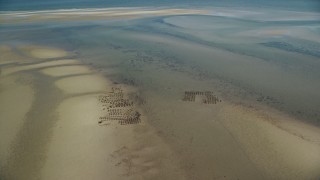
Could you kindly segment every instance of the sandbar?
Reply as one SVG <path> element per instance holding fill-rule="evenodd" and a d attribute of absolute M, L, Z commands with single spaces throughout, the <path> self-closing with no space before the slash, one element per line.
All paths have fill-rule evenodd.
<path fill-rule="evenodd" d="M 27 55 L 34 58 L 43 59 L 58 58 L 62 58 L 68 55 L 69 54 L 68 52 L 61 49 L 42 46 L 28 45 L 30 46 L 24 46 L 18 47 L 19 50 L 23 52 Z"/>
<path fill-rule="evenodd" d="M 41 70 L 41 72 L 47 75 L 57 77 L 70 75 L 81 74 L 88 73 L 92 73 L 92 72 L 88 67 L 81 65 L 76 65 L 74 66 L 68 66 L 56 67 L 48 68 Z"/>
<path fill-rule="evenodd" d="M 63 57 L 67 55 L 68 54 L 64 51 L 56 49 L 48 49 L 42 48 L 39 48 L 32 50 L 31 53 L 32 56 L 43 59 L 50 58 L 54 58 Z"/>
<path fill-rule="evenodd" d="M 18 72 L 22 71 L 38 69 L 39 68 L 49 67 L 54 66 L 62 65 L 75 64 L 79 63 L 79 61 L 74 59 L 63 59 L 65 60 L 61 60 L 49 61 L 32 64 L 26 65 L 14 66 L 6 68 L 5 69 L 4 67 L 2 71 L 3 75 L 7 75 Z"/>
<path fill-rule="evenodd" d="M 117 174 L 121 174 L 118 169 L 111 164 L 107 162 L 106 156 L 114 151 L 115 151 L 115 138 L 113 134 L 113 130 L 102 128 L 98 125 L 97 121 L 100 114 L 101 116 L 100 108 L 97 102 L 97 95 L 88 95 L 84 96 L 67 99 L 61 103 L 57 110 L 59 114 L 59 119 L 54 129 L 54 132 L 47 156 L 47 159 L 42 172 L 43 179 L 51 180 L 62 179 L 81 179 L 85 180 L 90 179 L 104 179 L 107 172 L 109 179 L 115 179 Z"/>
<path fill-rule="evenodd" d="M 65 93 L 70 94 L 92 93 L 97 92 L 102 92 L 107 90 L 109 84 L 106 79 L 101 76 L 97 75 L 78 75 L 80 76 L 67 77 L 56 81 L 55 84 L 58 88 L 64 91 Z"/>
<path fill-rule="evenodd" d="M 267 179 L 315 179 L 320 176 L 320 131 L 315 131 L 313 126 L 309 126 L 301 122 L 293 121 L 285 116 L 280 114 L 268 112 L 268 114 L 241 106 L 233 105 L 225 105 L 217 117 L 221 117 L 221 121 L 233 136 L 241 145 L 242 149 L 246 152 L 250 159 L 260 170 Z M 282 121 L 289 129 L 286 130 L 274 124 L 278 121 Z M 294 125 L 296 134 L 289 131 Z M 306 138 L 302 137 L 306 135 Z"/>
<path fill-rule="evenodd" d="M 38 11 L 25 11 L 19 12 L 5 13 L 1 14 L 0 18 L 0 22 L 5 23 L 9 23 L 16 22 L 14 23 L 25 22 L 49 21 L 53 21 L 61 20 L 59 21 L 76 20 L 88 20 L 101 19 L 124 18 L 128 19 L 136 18 L 144 16 L 159 16 L 168 15 L 191 14 L 208 14 L 207 10 L 187 9 L 179 9 L 175 8 L 167 9 L 145 8 L 87 8 L 85 9 L 56 10 Z M 43 53 L 36 52 L 36 55 L 42 57 Z M 43 56 L 46 57 L 47 55 Z"/>
<path fill-rule="evenodd" d="M 85 180 L 90 179 L 154 179 L 160 176 L 169 178 L 180 179 L 185 179 L 184 174 L 179 168 L 176 161 L 172 162 L 175 158 L 170 149 L 156 134 L 154 130 L 148 125 L 143 123 L 136 126 L 132 125 L 124 126 L 117 124 L 106 126 L 99 126 L 98 121 L 99 117 L 104 114 L 101 110 L 101 104 L 97 102 L 99 94 L 92 94 L 69 98 L 63 101 L 58 108 L 59 119 L 53 130 L 53 136 L 47 155 L 47 159 L 42 172 L 42 178 L 50 180 L 61 179 L 81 179 Z"/>

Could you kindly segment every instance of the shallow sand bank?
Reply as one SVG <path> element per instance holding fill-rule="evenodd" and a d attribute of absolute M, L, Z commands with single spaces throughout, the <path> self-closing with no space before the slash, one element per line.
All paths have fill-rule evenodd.
<path fill-rule="evenodd" d="M 161 132 L 160 136 L 168 143 L 175 152 L 181 167 L 186 175 L 187 179 L 259 179 L 263 179 L 263 177 L 241 148 L 238 143 L 225 127 L 217 120 L 217 114 L 223 106 L 222 103 L 215 105 L 205 105 L 195 102 L 185 102 L 177 101 L 177 99 L 169 100 L 164 97 L 160 97 L 155 95 L 148 95 L 148 100 L 154 103 L 146 104 L 146 108 L 150 109 L 147 115 L 151 117 L 151 123 L 157 130 Z"/>
<path fill-rule="evenodd" d="M 12 76 L 4 78 L 0 76 L 0 138 L 1 136 L 0 145 L 0 170 L 6 164 L 11 152 L 11 146 L 19 131 L 23 125 L 25 117 L 27 113 L 31 108 L 34 99 L 35 93 L 30 85 L 26 84 L 17 83 L 16 81 L 20 79 L 21 81 L 21 77 L 17 76 Z M 24 79 L 30 79 L 25 76 Z"/>
<path fill-rule="evenodd" d="M 117 175 L 122 171 L 118 169 L 108 162 L 106 156 L 116 150 L 115 143 L 116 139 L 114 135 L 114 129 L 106 129 L 99 126 L 97 122 L 101 113 L 100 107 L 97 102 L 97 95 L 87 95 L 68 99 L 62 102 L 57 110 L 59 114 L 59 119 L 53 131 L 53 136 L 50 144 L 46 162 L 43 169 L 42 176 L 43 179 L 85 179 L 104 179 L 108 173 L 108 178 L 115 179 Z"/>
<path fill-rule="evenodd" d="M 22 71 L 32 70 L 42 68 L 48 67 L 61 65 L 78 64 L 79 62 L 78 60 L 70 59 L 65 59 L 63 60 L 59 60 L 51 61 L 36 63 L 37 64 L 24 65 L 12 66 L 5 68 L 3 68 L 1 72 L 2 72 L 3 75 L 10 75 L 10 74 Z"/>
<path fill-rule="evenodd" d="M 41 58 L 41 59 L 54 58 L 60 58 L 65 56 L 68 54 L 65 51 L 57 49 L 44 49 L 46 48 L 40 49 L 42 48 L 36 48 L 38 49 L 31 50 L 30 54 L 34 57 Z"/>
<path fill-rule="evenodd" d="M 207 14 L 207 10 L 185 9 L 169 9 L 147 8 L 100 8 L 96 9 L 93 8 L 83 9 L 59 10 L 36 11 L 26 12 L 20 12 L 4 13 L 0 15 L 0 23 L 12 23 L 13 21 L 16 23 L 23 22 L 27 22 L 52 21 L 57 21 L 84 20 L 105 19 L 124 18 L 129 19 L 150 16 L 176 15 L 183 14 Z M 45 58 L 49 55 L 41 52 L 36 51 L 35 54 L 40 56 L 40 58 L 43 54 Z"/>
<path fill-rule="evenodd" d="M 47 75 L 57 77 L 71 75 L 79 74 L 92 73 L 92 72 L 88 67 L 81 65 L 76 66 L 76 65 L 74 66 L 68 66 L 56 67 L 48 68 L 41 70 L 41 72 Z"/>
<path fill-rule="evenodd" d="M 150 125 L 145 123 L 145 117 L 142 117 L 142 123 L 134 125 L 121 125 L 115 121 L 110 121 L 105 124 L 100 124 L 99 119 L 107 114 L 104 105 L 99 101 L 99 97 L 104 93 L 110 92 L 114 86 L 106 79 L 84 66 L 63 66 L 41 70 L 51 75 L 71 75 L 67 73 L 70 72 L 73 76 L 56 80 L 55 85 L 69 95 L 76 96 L 64 100 L 55 111 L 59 114 L 58 122 L 53 129 L 53 133 L 52 140 L 48 148 L 47 159 L 43 168 L 41 177 L 44 179 L 105 179 L 106 177 L 112 179 L 157 179 L 167 178 L 184 179 L 184 172 L 181 170 L 176 162 L 171 162 L 175 157 L 170 149 L 157 135 Z M 127 98 L 127 93 L 134 92 L 134 88 L 120 85 L 121 89 L 125 92 L 124 96 Z M 81 75 L 83 71 L 93 73 L 90 75 Z M 137 109 L 139 107 L 134 106 L 129 108 Z M 140 108 L 138 112 L 144 112 Z M 82 95 L 89 93 L 91 95 Z M 64 71 L 68 69 L 72 71 Z"/>
<path fill-rule="evenodd" d="M 98 121 L 99 117 L 104 115 L 102 109 L 101 104 L 97 101 L 99 94 L 91 94 L 67 99 L 62 102 L 57 110 L 59 114 L 59 119 L 53 131 L 54 132 L 47 156 L 47 159 L 42 172 L 42 179 L 145 179 L 160 179 L 164 178 L 173 179 L 184 179 L 184 172 L 179 169 L 175 161 L 171 162 L 175 157 L 165 143 L 161 141 L 152 128 L 143 122 L 142 124 L 125 126 L 115 123 L 99 126 Z"/>
<path fill-rule="evenodd" d="M 178 157 L 182 167 L 190 179 L 208 179 L 213 177 L 217 179 L 222 178 L 233 179 L 317 179 L 320 175 L 320 128 L 295 121 L 284 114 L 278 113 L 274 110 L 262 111 L 240 105 L 235 105 L 228 102 L 224 101 L 216 105 L 204 105 L 200 103 L 178 102 L 174 100 L 170 101 L 162 97 L 158 97 L 151 95 L 153 98 L 148 100 L 153 104 L 147 104 L 146 108 L 150 109 L 148 115 L 152 116 L 151 120 L 154 127 L 158 130 L 164 131 L 161 135 L 172 148 L 177 152 L 179 152 Z"/>
<path fill-rule="evenodd" d="M 63 78 L 55 82 L 56 86 L 68 94 L 91 93 L 100 92 L 101 92 L 105 91 L 110 83 L 109 83 L 102 77 L 98 75 L 78 75 L 80 76 L 76 76 Z"/>
<path fill-rule="evenodd" d="M 177 71 L 171 71 L 164 68 L 158 69 L 145 65 L 143 75 L 135 77 L 139 80 L 149 84 L 144 87 L 145 91 L 143 97 L 147 99 L 147 104 L 143 107 L 148 110 L 147 114 L 153 127 L 163 133 L 159 134 L 174 150 L 182 168 L 190 179 L 298 179 L 317 179 L 320 175 L 320 143 L 320 128 L 297 121 L 292 117 L 271 107 L 261 105 L 254 101 L 243 99 L 239 102 L 235 96 L 226 100 L 220 91 L 208 81 L 191 78 Z M 213 91 L 223 101 L 216 104 L 202 104 L 196 96 L 194 102 L 183 101 L 184 93 L 191 90 L 198 91 Z M 148 73 L 148 77 L 143 76 Z"/>
<path fill-rule="evenodd" d="M 320 177 L 320 132 L 319 128 L 295 121 L 283 115 L 275 113 L 271 111 L 267 113 L 244 107 L 229 104 L 224 107 L 217 116 L 221 118 L 220 122 L 225 126 L 239 143 L 251 160 L 264 175 L 265 179 L 315 179 Z"/>
<path fill-rule="evenodd" d="M 20 46 L 17 48 L 27 56 L 34 58 L 43 59 L 58 58 L 62 58 L 71 54 L 62 49 L 50 47 L 40 46 L 29 45 L 27 46 Z"/>

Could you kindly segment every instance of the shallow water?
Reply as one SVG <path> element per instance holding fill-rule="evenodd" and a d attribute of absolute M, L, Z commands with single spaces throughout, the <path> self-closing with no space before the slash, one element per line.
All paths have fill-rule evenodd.
<path fill-rule="evenodd" d="M 196 79 L 200 79 L 206 84 L 211 84 L 222 93 L 229 97 L 237 96 L 239 98 L 266 104 L 315 124 L 320 123 L 320 116 L 318 111 L 320 96 L 320 74 L 318 70 L 320 66 L 319 55 L 320 51 L 319 46 L 320 41 L 317 20 L 296 25 L 292 22 L 276 23 L 220 17 L 200 16 L 175 16 L 134 20 L 114 21 L 92 21 L 88 23 L 79 23 L 45 24 L 25 29 L 20 27 L 17 32 L 6 31 L 3 42 L 10 40 L 8 44 L 27 44 L 31 43 L 61 47 L 76 52 L 83 61 L 100 69 L 104 70 L 104 66 L 114 66 L 113 70 L 119 73 L 111 75 L 120 82 L 123 78 L 139 82 L 138 86 L 142 91 L 165 86 L 167 79 L 163 79 L 162 83 L 157 84 L 148 82 L 160 76 L 144 73 L 154 66 L 164 70 L 168 73 L 177 71 L 182 74 L 189 75 Z M 225 89 L 224 86 L 234 86 L 234 90 Z M 215 84 L 210 81 L 218 81 L 225 85 Z M 9 39 L 20 39 L 13 41 Z"/>

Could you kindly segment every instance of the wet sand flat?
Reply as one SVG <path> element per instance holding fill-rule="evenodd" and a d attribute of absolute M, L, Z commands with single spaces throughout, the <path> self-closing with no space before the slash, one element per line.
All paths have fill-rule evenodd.
<path fill-rule="evenodd" d="M 12 52 L 12 48 L 10 46 L 6 45 L 1 45 L 0 48 L 1 56 L 0 61 L 0 65 L 3 65 L 15 63 L 20 61 L 24 59 L 20 56 Z"/>
<path fill-rule="evenodd" d="M 6 164 L 12 149 L 10 147 L 12 143 L 17 136 L 19 131 L 22 127 L 27 113 L 31 108 L 32 104 L 34 100 L 34 92 L 30 85 L 17 83 L 15 81 L 22 77 L 16 76 L 12 76 L 14 77 L 0 78 L 0 85 L 1 89 L 0 98 L 1 99 L 0 104 L 0 134 L 1 138 L 0 149 L 0 167 L 2 167 Z"/>
<path fill-rule="evenodd" d="M 136 75 L 137 81 L 145 82 L 147 87 L 143 87 L 144 97 L 149 100 L 144 106 L 150 119 L 151 124 L 162 133 L 161 135 L 174 150 L 179 153 L 179 160 L 188 177 L 192 179 L 206 179 L 210 177 L 232 179 L 236 178 L 245 179 L 284 179 L 288 178 L 297 179 L 313 179 L 319 177 L 319 148 L 320 132 L 318 127 L 300 122 L 291 116 L 271 108 L 254 103 L 247 107 L 244 103 L 235 103 L 223 98 L 221 103 L 213 104 L 202 104 L 199 96 L 192 101 L 183 101 L 184 92 L 205 92 L 210 89 L 219 97 L 223 97 L 215 87 L 206 81 L 200 81 L 190 76 L 185 76 L 182 72 L 165 69 L 158 69 L 157 66 L 145 65 L 143 74 L 147 74 L 150 76 Z M 153 88 L 158 84 L 162 84 L 161 88 Z M 153 77 L 151 82 L 149 76 Z"/>

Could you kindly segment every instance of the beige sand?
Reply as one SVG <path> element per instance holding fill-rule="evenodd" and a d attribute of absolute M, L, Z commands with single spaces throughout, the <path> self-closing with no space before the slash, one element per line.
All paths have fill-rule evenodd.
<path fill-rule="evenodd" d="M 22 84 L 16 83 L 17 80 L 22 78 L 18 76 L 11 76 L 6 78 L 0 77 L 0 88 L 1 86 L 0 95 L 0 138 L 1 136 L 0 145 L 0 169 L 5 165 L 8 157 L 9 157 L 11 150 L 11 146 L 18 133 L 24 122 L 24 117 L 25 119 L 26 114 L 30 109 L 32 105 L 34 98 L 34 92 L 30 86 L 26 84 Z M 24 79 L 31 80 L 25 74 Z"/>
<path fill-rule="evenodd" d="M 68 55 L 69 55 L 69 53 L 61 49 L 49 47 L 40 46 L 30 45 L 28 46 L 22 46 L 18 47 L 19 50 L 23 52 L 27 55 L 34 58 L 44 59 L 53 58 L 62 58 Z"/>
<path fill-rule="evenodd" d="M 224 101 L 219 104 L 206 106 L 196 102 L 192 103 L 187 102 L 183 103 L 175 101 L 163 100 L 154 96 L 152 99 L 148 98 L 148 101 L 153 103 L 145 105 L 152 110 L 150 114 L 161 119 L 159 123 L 155 122 L 155 127 L 159 125 L 159 129 L 164 131 L 164 136 L 175 150 L 181 153 L 176 157 L 180 157 L 188 176 L 197 179 L 223 178 L 225 176 L 230 179 L 317 179 L 320 175 L 320 130 L 319 128 L 295 121 L 280 113 L 276 113 L 275 110 L 266 110 L 260 111 L 240 105 L 234 105 Z M 281 121 L 281 124 L 275 124 L 275 121 Z M 160 103 L 156 105 L 154 103 Z"/>
<path fill-rule="evenodd" d="M 229 104 L 224 107 L 219 115 L 222 120 L 221 122 L 225 125 L 241 145 L 249 157 L 264 174 L 267 179 L 315 179 L 320 177 L 320 129 L 313 126 L 311 126 L 289 119 L 284 115 L 273 113 L 266 114 L 252 109 L 241 106 L 234 106 Z M 270 120 L 277 122 L 282 121 L 281 127 L 285 127 L 289 130 L 286 131 L 272 124 Z"/>
<path fill-rule="evenodd" d="M 70 75 L 81 74 L 88 73 L 92 73 L 92 72 L 88 67 L 81 65 L 77 65 L 75 66 L 68 66 L 56 67 L 48 68 L 41 70 L 41 72 L 47 75 L 57 77 Z"/>
<path fill-rule="evenodd" d="M 58 49 L 49 49 L 41 48 L 43 49 L 38 48 L 36 49 L 35 49 L 30 52 L 32 56 L 43 59 L 50 58 L 60 58 L 66 56 L 67 54 L 66 52 Z"/>
<path fill-rule="evenodd" d="M 78 60 L 72 59 L 65 59 L 63 60 L 59 60 L 43 62 L 34 64 L 28 65 L 12 66 L 5 68 L 2 69 L 2 74 L 5 75 L 10 75 L 10 74 L 22 71 L 32 70 L 42 68 L 56 66 L 61 65 L 78 64 L 79 62 Z"/>
<path fill-rule="evenodd" d="M 247 157 L 237 142 L 225 127 L 217 120 L 217 114 L 222 106 L 222 104 L 212 105 L 207 106 L 200 103 L 195 103 L 183 102 L 175 100 L 169 100 L 159 96 L 149 95 L 147 101 L 152 103 L 146 105 L 146 108 L 150 108 L 151 112 L 148 116 L 156 117 L 160 120 L 153 120 L 153 126 L 163 133 L 161 135 L 177 153 L 175 158 L 178 158 L 183 170 L 189 179 L 261 179 L 263 178 L 257 170 L 255 166 Z"/>
<path fill-rule="evenodd" d="M 81 75 L 79 76 L 75 76 L 71 77 L 63 78 L 55 82 L 56 86 L 63 91 L 68 94 L 90 93 L 98 92 L 102 92 L 106 91 L 107 88 L 110 83 L 108 83 L 106 79 L 105 80 L 102 76 L 96 75 Z"/>
<path fill-rule="evenodd" d="M 156 135 L 152 128 L 143 123 L 136 125 L 122 126 L 116 123 L 108 126 L 99 126 L 98 121 L 99 117 L 104 114 L 101 111 L 101 106 L 98 102 L 98 95 L 86 95 L 68 99 L 62 102 L 57 111 L 59 112 L 59 120 L 53 131 L 54 132 L 47 156 L 47 160 L 42 171 L 42 178 L 50 180 L 61 179 L 81 179 L 85 180 L 90 179 L 148 179 L 157 179 L 158 176 L 176 179 L 184 179 L 184 174 L 177 166 L 174 155 L 170 150 Z"/>
<path fill-rule="evenodd" d="M 60 10 L 37 11 L 29 12 L 21 12 L 5 13 L 1 14 L 0 19 L 0 23 L 13 23 L 26 22 L 49 21 L 55 21 L 60 20 L 64 21 L 69 20 L 87 20 L 117 18 L 135 18 L 143 16 L 159 16 L 168 15 L 191 14 L 209 14 L 206 10 L 182 9 L 163 9 L 141 8 L 101 8 L 99 9 L 82 9 Z M 43 53 L 37 54 L 41 56 L 44 54 Z"/>
<path fill-rule="evenodd" d="M 115 143 L 116 139 L 113 134 L 114 130 L 102 128 L 98 125 L 97 121 L 101 112 L 97 102 L 97 97 L 96 94 L 67 99 L 63 102 L 58 109 L 60 116 L 59 120 L 54 131 L 53 137 L 49 149 L 46 163 L 43 169 L 43 179 L 51 180 L 62 179 L 81 179 L 85 180 L 90 179 L 102 179 L 106 177 L 111 179 L 115 179 L 116 175 L 121 174 L 119 170 L 107 161 L 108 154 L 110 154 L 117 149 L 115 149 Z"/>

